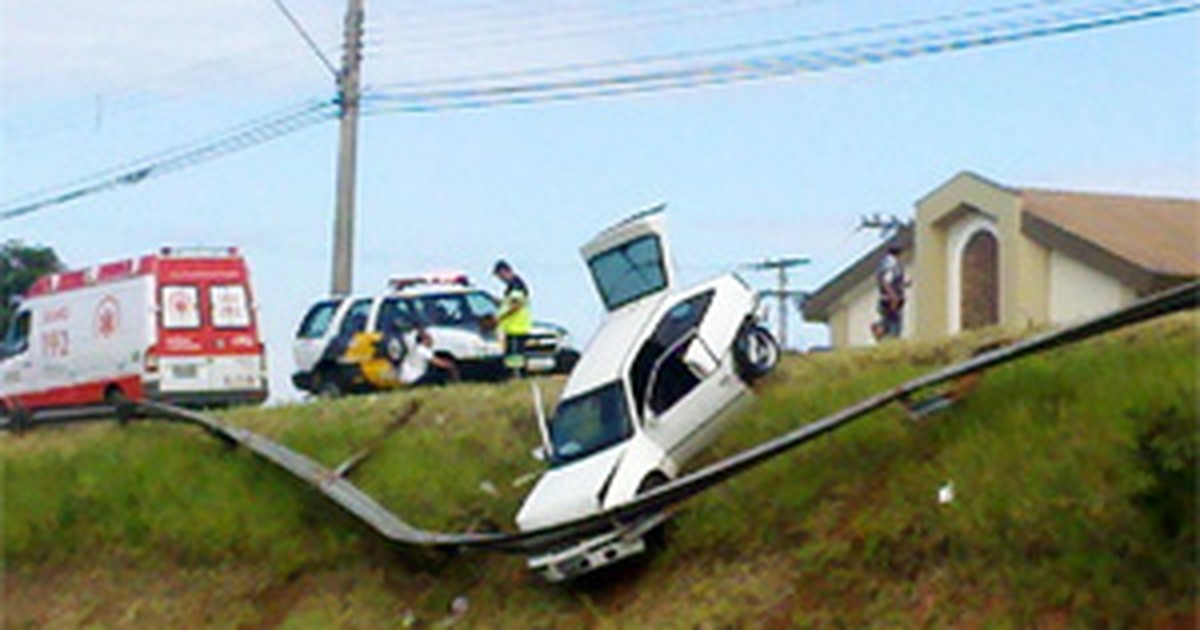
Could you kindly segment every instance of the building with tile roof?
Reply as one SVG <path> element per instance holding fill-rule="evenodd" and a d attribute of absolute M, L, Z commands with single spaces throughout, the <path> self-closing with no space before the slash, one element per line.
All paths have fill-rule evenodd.
<path fill-rule="evenodd" d="M 1145 295 L 1200 276 L 1200 200 L 1016 188 L 998 184 L 973 173 L 963 171 L 916 202 L 915 220 L 892 237 L 903 246 L 901 258 L 911 283 L 904 311 L 903 338 L 932 339 L 971 329 L 995 326 L 1016 329 L 1068 322 L 1109 311 Z M 870 326 L 878 318 L 875 274 L 888 244 L 882 243 L 807 297 L 803 311 L 805 320 L 828 323 L 834 348 L 874 344 Z"/>

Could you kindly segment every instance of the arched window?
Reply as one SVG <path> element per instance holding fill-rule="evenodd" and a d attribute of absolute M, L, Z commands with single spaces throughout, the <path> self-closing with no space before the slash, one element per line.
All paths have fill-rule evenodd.
<path fill-rule="evenodd" d="M 997 238 L 989 230 L 979 230 L 970 236 L 962 251 L 961 262 L 961 272 L 960 313 L 962 330 L 969 330 L 999 324 L 999 250 Z"/>

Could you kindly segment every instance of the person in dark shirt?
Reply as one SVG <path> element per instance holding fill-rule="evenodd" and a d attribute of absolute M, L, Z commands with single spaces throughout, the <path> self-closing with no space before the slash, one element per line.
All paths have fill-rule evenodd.
<path fill-rule="evenodd" d="M 876 274 L 876 281 L 879 294 L 878 309 L 881 318 L 879 322 L 872 326 L 876 338 L 899 338 L 902 332 L 902 312 L 905 301 L 905 290 L 907 286 L 903 267 L 899 259 L 902 249 L 898 242 L 893 242 L 888 246 L 887 253 L 881 262 Z"/>

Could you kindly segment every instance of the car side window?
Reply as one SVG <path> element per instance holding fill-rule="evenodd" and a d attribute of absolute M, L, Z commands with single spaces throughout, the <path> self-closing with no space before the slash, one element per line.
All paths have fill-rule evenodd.
<path fill-rule="evenodd" d="M 414 311 L 412 301 L 402 298 L 389 298 L 382 303 L 377 325 L 378 331 L 388 334 L 402 334 L 416 326 L 418 319 Z"/>
<path fill-rule="evenodd" d="M 456 326 L 466 322 L 466 302 L 462 295 L 440 295 L 427 297 L 421 300 L 422 317 L 427 325 L 438 326 Z"/>
<path fill-rule="evenodd" d="M 349 308 L 339 326 L 336 334 L 330 342 L 325 351 L 325 357 L 329 359 L 337 359 L 345 353 L 355 335 L 365 329 L 373 303 L 372 299 L 366 298 L 354 302 Z"/>
<path fill-rule="evenodd" d="M 670 309 L 657 324 L 654 332 L 639 350 L 631 369 L 631 384 L 635 400 L 640 409 L 648 409 L 656 414 L 664 413 L 696 387 L 701 381 L 684 363 L 683 358 L 690 342 L 708 310 L 714 296 L 715 291 L 707 291 L 680 302 Z"/>

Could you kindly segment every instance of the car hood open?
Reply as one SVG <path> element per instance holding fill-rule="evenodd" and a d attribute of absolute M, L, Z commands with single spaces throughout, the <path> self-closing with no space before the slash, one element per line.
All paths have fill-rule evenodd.
<path fill-rule="evenodd" d="M 525 530 L 543 527 L 590 515 L 600 509 L 602 497 L 625 453 L 628 444 L 621 443 L 572 463 L 548 470 L 539 480 L 524 502 L 516 517 L 517 528 Z"/>

